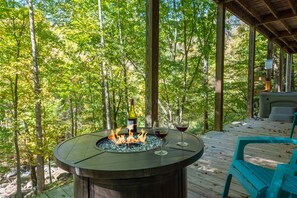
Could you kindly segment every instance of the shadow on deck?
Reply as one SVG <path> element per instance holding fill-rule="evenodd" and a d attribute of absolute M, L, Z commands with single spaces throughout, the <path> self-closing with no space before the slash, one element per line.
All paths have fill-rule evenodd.
<path fill-rule="evenodd" d="M 205 151 L 203 156 L 196 162 L 187 167 L 188 189 L 188 197 L 191 198 L 213 198 L 220 197 L 224 186 L 227 172 L 233 156 L 237 138 L 240 136 L 274 136 L 289 137 L 291 124 L 290 123 L 272 122 L 265 119 L 264 120 L 246 119 L 245 121 L 232 124 L 224 127 L 224 132 L 211 131 L 204 135 L 202 138 L 205 144 Z M 279 145 L 276 147 L 273 145 L 259 145 L 247 146 L 245 155 L 245 159 L 254 163 L 273 168 L 279 163 L 288 163 L 294 147 L 291 145 Z M 73 183 L 44 192 L 37 197 L 47 197 L 48 198 L 73 197 Z M 233 178 L 230 190 L 229 197 L 236 198 L 248 197 L 244 189 Z"/>

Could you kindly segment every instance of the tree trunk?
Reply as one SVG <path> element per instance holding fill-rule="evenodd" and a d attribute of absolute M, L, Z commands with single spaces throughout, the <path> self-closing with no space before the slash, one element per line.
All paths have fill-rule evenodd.
<path fill-rule="evenodd" d="M 107 68 L 105 58 L 105 51 L 104 53 L 105 47 L 105 42 L 103 32 L 104 34 L 104 29 L 102 13 L 101 0 L 98 0 L 98 7 L 99 19 L 101 34 L 101 45 L 103 49 L 103 60 L 102 64 L 103 80 L 103 87 L 105 99 L 104 101 L 106 110 L 106 119 L 107 129 L 111 129 L 111 118 L 110 107 L 109 90 L 108 85 Z"/>
<path fill-rule="evenodd" d="M 50 183 L 52 183 L 52 179 L 51 168 L 51 164 L 50 159 L 51 159 L 49 155 L 48 160 L 48 167 L 49 175 Z"/>
<path fill-rule="evenodd" d="M 41 115 L 41 106 L 40 89 L 39 74 L 37 60 L 36 40 L 35 37 L 34 15 L 34 10 L 32 2 L 32 0 L 28 0 L 29 11 L 30 27 L 30 31 L 32 48 L 33 70 L 33 74 L 35 101 L 35 115 L 36 131 L 37 145 L 39 150 L 37 156 L 37 191 L 40 192 L 44 190 L 45 183 L 44 180 L 44 158 L 42 155 L 43 142 L 42 137 L 42 127 L 41 122 L 42 124 Z"/>
<path fill-rule="evenodd" d="M 31 177 L 32 185 L 33 188 L 37 186 L 37 180 L 35 168 L 36 168 L 33 155 L 28 148 L 27 143 L 27 138 L 25 141 L 25 147 L 27 154 L 28 160 L 30 163 L 30 168 L 31 172 L 30 177 Z M 25 123 L 24 121 L 24 128 L 26 133 L 28 134 L 29 132 L 27 125 L 26 121 Z"/>
<path fill-rule="evenodd" d="M 115 92 L 113 89 L 112 94 L 112 105 L 113 109 L 112 107 L 113 111 L 113 128 L 117 128 L 117 119 L 116 104 L 115 96 Z"/>
<path fill-rule="evenodd" d="M 94 104 L 93 95 L 91 84 L 91 78 L 89 73 L 88 76 L 88 88 L 90 95 L 90 104 L 92 108 L 92 121 L 93 129 L 91 130 L 96 131 L 96 127 L 95 114 L 95 108 L 93 104 Z"/>
<path fill-rule="evenodd" d="M 204 98 L 204 104 L 203 127 L 203 131 L 204 133 L 208 131 L 209 130 L 208 117 L 208 72 L 209 66 L 208 61 L 208 57 L 209 56 L 205 55 L 204 62 L 204 95 L 205 93 Z"/>
<path fill-rule="evenodd" d="M 104 85 L 104 81 L 102 81 L 101 84 L 102 89 L 101 94 L 102 98 L 101 102 L 102 106 L 102 117 L 103 115 L 102 119 L 103 117 L 102 122 L 102 126 L 105 130 L 107 127 L 107 121 L 106 116 L 107 118 L 106 114 L 107 116 L 106 111 L 106 107 L 105 98 L 106 98 L 105 94 Z M 102 70 L 101 74 L 103 77 L 103 70 L 101 66 L 101 72 Z"/>
<path fill-rule="evenodd" d="M 173 47 L 174 46 L 172 51 L 173 57 L 173 61 L 177 60 L 176 59 L 177 53 L 177 35 L 178 37 L 177 29 L 178 17 L 176 16 L 177 10 L 176 0 L 173 0 L 174 14 L 175 25 L 174 30 L 174 43 Z"/>
<path fill-rule="evenodd" d="M 22 197 L 21 187 L 20 168 L 21 165 L 20 160 L 20 154 L 18 138 L 19 133 L 18 118 L 18 74 L 15 74 L 15 76 L 14 83 L 12 79 L 10 79 L 11 90 L 13 105 L 13 119 L 14 125 L 13 123 L 14 138 L 14 142 L 16 158 L 17 182 L 17 188 L 16 197 Z M 13 33 L 17 48 L 16 55 L 16 60 L 18 60 L 20 56 L 21 42 L 21 38 L 23 34 L 26 27 L 24 24 L 25 24 L 25 18 L 22 24 L 22 26 L 18 27 L 19 26 L 15 24 L 17 20 L 13 16 L 12 20 L 13 24 Z"/>
<path fill-rule="evenodd" d="M 123 68 L 124 80 L 124 98 L 126 109 L 126 113 L 128 117 L 129 109 L 129 104 L 128 93 L 128 89 L 127 70 L 127 66 L 125 60 L 125 56 L 123 48 L 124 48 L 123 43 L 122 26 L 121 20 L 120 5 L 119 6 L 120 0 L 117 1 L 118 9 L 118 22 L 119 38 L 120 46 L 121 60 L 121 64 Z"/>
<path fill-rule="evenodd" d="M 188 49 L 187 42 L 187 20 L 185 16 L 185 9 L 184 7 L 182 11 L 183 15 L 183 25 L 184 43 L 184 69 L 183 86 L 183 91 L 181 104 L 180 111 L 180 120 L 182 120 L 184 108 L 186 100 L 187 90 L 187 80 L 188 62 Z M 182 3 L 183 7 L 184 6 L 183 4 L 183 0 Z"/>
<path fill-rule="evenodd" d="M 78 130 L 78 100 L 76 94 L 75 96 L 75 109 L 74 114 L 75 112 L 74 117 L 74 135 L 77 136 Z"/>
<path fill-rule="evenodd" d="M 74 117 L 73 106 L 73 102 L 72 95 L 71 95 L 69 100 L 70 106 L 70 110 L 71 124 L 71 135 L 72 137 L 76 136 L 73 134 L 75 134 L 74 130 L 75 132 L 74 127 Z"/>
<path fill-rule="evenodd" d="M 36 166 L 32 165 L 30 166 L 31 174 L 32 187 L 36 187 L 37 185 L 37 179 L 36 170 Z"/>
<path fill-rule="evenodd" d="M 11 87 L 13 96 L 13 108 L 14 106 L 13 113 L 14 123 L 13 127 L 14 131 L 14 143 L 16 156 L 16 160 L 17 180 L 17 189 L 16 196 L 17 198 L 21 198 L 22 197 L 21 186 L 20 167 L 20 156 L 18 140 L 18 74 L 16 74 L 14 83 L 11 80 Z M 14 84 L 14 88 L 13 85 Z"/>

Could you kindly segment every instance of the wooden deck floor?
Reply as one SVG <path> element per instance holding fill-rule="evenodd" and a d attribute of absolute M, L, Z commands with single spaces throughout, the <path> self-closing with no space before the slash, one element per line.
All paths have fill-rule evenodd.
<path fill-rule="evenodd" d="M 291 127 L 290 123 L 273 122 L 266 120 L 260 120 L 248 119 L 243 122 L 227 126 L 224 128 L 224 132 L 208 132 L 203 138 L 205 145 L 205 152 L 201 159 L 188 167 L 188 198 L 196 198 L 200 197 L 213 198 L 220 197 L 224 186 L 227 172 L 233 156 L 237 138 L 240 136 L 276 136 L 289 137 L 289 132 Z M 288 163 L 292 151 L 295 147 L 291 145 L 269 145 L 257 144 L 252 147 L 248 145 L 245 151 L 245 159 L 254 163 L 263 165 L 267 167 L 274 167 L 279 163 Z M 229 196 L 233 198 L 244 197 L 248 197 L 244 189 L 237 183 L 236 179 L 232 179 L 232 183 L 230 189 Z"/>
<path fill-rule="evenodd" d="M 68 184 L 46 191 L 39 195 L 35 197 L 37 198 L 73 198 L 74 196 L 73 186 L 73 182 Z"/>
<path fill-rule="evenodd" d="M 208 133 L 202 137 L 205 144 L 205 151 L 203 156 L 196 162 L 191 165 L 187 168 L 188 182 L 188 198 L 213 198 L 220 197 L 224 186 L 227 172 L 232 159 L 236 141 L 239 136 L 277 136 L 288 137 L 291 125 L 290 123 L 271 122 L 267 120 L 260 120 L 248 119 L 243 122 L 228 125 L 224 128 L 224 132 L 219 132 L 213 131 Z M 256 164 L 260 164 L 269 167 L 275 167 L 277 163 L 288 162 L 294 147 L 290 145 L 257 145 L 252 146 L 247 146 L 246 151 L 246 159 Z M 38 197 L 51 197 L 55 198 L 64 197 L 73 197 L 73 184 L 70 184 L 45 192 Z M 248 197 L 248 196 L 242 187 L 233 178 L 230 190 L 229 197 L 236 198 Z"/>

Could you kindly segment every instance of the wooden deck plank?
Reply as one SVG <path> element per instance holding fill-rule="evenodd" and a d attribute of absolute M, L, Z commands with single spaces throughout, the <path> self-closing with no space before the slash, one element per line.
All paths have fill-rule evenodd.
<path fill-rule="evenodd" d="M 56 197 L 56 198 L 60 197 L 58 198 L 67 198 L 72 197 L 67 193 L 60 187 L 59 187 L 57 188 L 56 188 L 53 190 L 46 192 L 47 196 L 52 198 Z"/>
<path fill-rule="evenodd" d="M 206 192 L 209 194 L 204 194 L 204 196 L 209 197 L 220 197 L 224 187 L 226 177 L 226 173 L 220 172 L 196 171 L 192 171 L 188 169 L 188 181 L 190 184 L 195 186 L 195 188 L 204 188 L 202 192 Z M 244 197 L 245 195 L 243 188 L 233 179 L 232 181 L 233 191 L 228 195 L 231 197 Z M 199 181 L 199 183 L 195 183 L 196 178 L 204 178 Z M 217 196 L 214 196 L 209 192 L 213 192 Z M 188 190 L 190 191 L 189 187 Z"/>
<path fill-rule="evenodd" d="M 69 184 L 62 186 L 61 187 L 62 190 L 70 196 L 68 197 L 74 197 L 73 183 L 69 183 Z"/>
<path fill-rule="evenodd" d="M 49 198 L 51 197 L 48 197 L 46 193 L 44 192 L 42 193 L 37 195 L 36 198 Z"/>
<path fill-rule="evenodd" d="M 62 186 L 57 187 L 53 189 L 47 190 L 40 194 L 35 197 L 40 198 L 73 198 L 74 196 L 73 186 L 73 182 Z"/>

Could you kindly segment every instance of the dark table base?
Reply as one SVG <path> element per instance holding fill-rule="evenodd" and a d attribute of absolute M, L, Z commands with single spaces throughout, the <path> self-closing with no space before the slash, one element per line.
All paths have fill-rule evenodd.
<path fill-rule="evenodd" d="M 159 175 L 140 178 L 122 179 L 101 179 L 89 178 L 78 176 L 74 173 L 74 194 L 76 198 L 170 198 L 183 198 L 187 197 L 187 189 L 186 168 L 182 168 L 175 171 L 164 174 Z"/>

